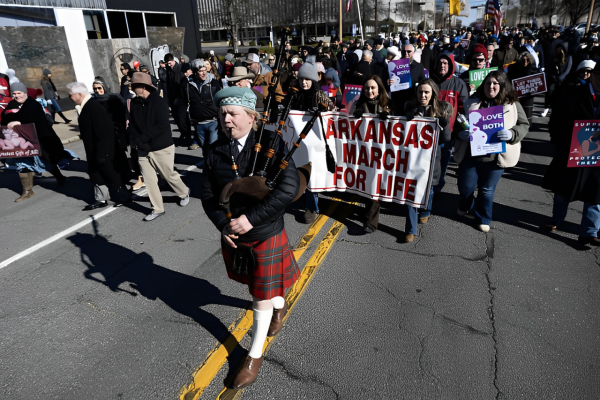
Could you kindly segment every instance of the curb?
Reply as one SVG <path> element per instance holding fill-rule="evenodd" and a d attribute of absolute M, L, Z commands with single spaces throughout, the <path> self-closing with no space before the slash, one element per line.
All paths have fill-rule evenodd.
<path fill-rule="evenodd" d="M 78 135 L 79 136 L 74 136 L 70 138 L 61 140 L 63 145 L 64 145 L 75 142 L 80 140 L 80 136 Z"/>

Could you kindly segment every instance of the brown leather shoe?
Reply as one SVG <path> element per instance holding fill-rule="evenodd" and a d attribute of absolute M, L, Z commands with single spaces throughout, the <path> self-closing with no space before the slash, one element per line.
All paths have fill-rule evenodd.
<path fill-rule="evenodd" d="M 269 328 L 267 336 L 270 337 L 277 335 L 281 331 L 283 324 L 283 319 L 287 310 L 287 302 L 282 309 L 274 310 L 271 322 Z"/>
<path fill-rule="evenodd" d="M 234 388 L 239 389 L 247 387 L 255 381 L 257 377 L 264 358 L 263 356 L 257 359 L 247 356 L 243 366 L 238 372 L 234 380 L 233 385 Z"/>
<path fill-rule="evenodd" d="M 425 217 L 422 217 L 418 218 L 418 223 L 422 224 L 426 224 L 428 222 L 429 216 Z"/>
<path fill-rule="evenodd" d="M 413 242 L 415 238 L 415 235 L 413 234 L 407 234 L 405 237 L 405 243 Z"/>

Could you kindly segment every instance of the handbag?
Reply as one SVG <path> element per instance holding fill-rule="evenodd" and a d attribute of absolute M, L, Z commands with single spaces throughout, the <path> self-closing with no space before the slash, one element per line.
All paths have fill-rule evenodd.
<path fill-rule="evenodd" d="M 232 262 L 231 265 L 231 271 L 236 274 L 241 275 L 250 275 L 256 269 L 256 256 L 253 245 L 236 242 L 237 248 L 232 247 L 224 240 L 222 240 L 225 251 L 227 251 L 231 257 Z"/>

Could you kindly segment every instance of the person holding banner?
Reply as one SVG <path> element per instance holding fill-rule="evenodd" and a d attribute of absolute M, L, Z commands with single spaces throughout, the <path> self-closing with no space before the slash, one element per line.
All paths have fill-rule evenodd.
<path fill-rule="evenodd" d="M 584 203 L 579 235 L 578 243 L 600 246 L 600 239 L 597 234 L 600 229 L 600 170 L 597 166 L 583 167 L 568 167 L 571 149 L 572 138 L 576 121 L 600 120 L 600 63 L 597 63 L 591 75 L 590 84 L 573 87 L 557 100 L 555 109 L 550 117 L 549 130 L 551 143 L 555 146 L 554 155 L 542 182 L 542 188 L 552 191 L 554 195 L 552 217 L 545 228 L 553 232 L 566 219 L 569 202 L 580 201 Z M 582 146 L 582 155 L 591 153 L 593 148 L 598 149 L 598 130 L 592 134 L 588 133 L 582 138 L 586 145 Z"/>
<path fill-rule="evenodd" d="M 503 106 L 504 126 L 497 134 L 499 140 L 506 141 L 506 153 L 490 154 L 482 156 L 471 156 L 470 141 L 471 134 L 469 130 L 460 131 L 454 149 L 454 159 L 459 165 L 457 186 L 460 194 L 460 203 L 457 210 L 458 214 L 462 216 L 474 211 L 476 227 L 483 232 L 489 232 L 492 218 L 493 199 L 496 187 L 505 169 L 517 165 L 520 155 L 520 142 L 528 133 L 529 125 L 526 115 L 506 74 L 502 71 L 492 71 L 486 77 L 473 98 L 469 99 L 465 105 L 466 110 L 471 111 L 501 105 Z M 477 188 L 479 195 L 475 198 L 474 193 Z"/>
<path fill-rule="evenodd" d="M 294 162 L 290 160 L 273 190 L 261 200 L 244 193 L 234 193 L 231 197 L 229 218 L 219 204 L 221 194 L 225 186 L 236 179 L 236 174 L 245 177 L 250 174 L 255 153 L 253 147 L 258 139 L 255 135 L 259 116 L 254 107 L 256 98 L 249 88 L 228 87 L 215 94 L 214 103 L 219 108 L 221 124 L 223 131 L 216 142 L 209 146 L 205 159 L 204 171 L 201 177 L 201 201 L 206 214 L 221 234 L 222 253 L 228 277 L 237 282 L 247 285 L 253 300 L 253 336 L 248 355 L 233 381 L 233 388 L 244 388 L 256 381 L 263 359 L 263 347 L 267 336 L 274 336 L 281 330 L 286 309 L 285 291 L 295 283 L 300 274 L 292 249 L 288 241 L 283 218 L 285 210 L 298 192 L 299 178 Z M 262 139 L 264 149 L 269 147 L 270 138 L 265 135 Z M 281 142 L 278 147 L 282 152 L 286 145 Z M 258 162 L 264 163 L 263 156 Z"/>
<path fill-rule="evenodd" d="M 532 55 L 528 52 L 524 52 L 520 54 L 518 62 L 509 66 L 507 71 L 507 75 L 511 81 L 534 74 L 534 64 Z M 526 94 L 518 99 L 524 110 L 530 125 L 532 124 L 532 116 L 534 101 L 534 95 L 530 94 Z"/>
<path fill-rule="evenodd" d="M 34 124 L 41 151 L 41 156 L 23 157 L 6 159 L 6 164 L 17 167 L 23 191 L 21 196 L 14 201 L 18 202 L 34 197 L 33 186 L 35 173 L 41 174 L 45 171 L 49 172 L 56 178 L 58 187 L 64 186 L 66 179 L 59 169 L 58 164 L 62 159 L 73 159 L 74 155 L 65 150 L 61 141 L 50 124 L 41 105 L 34 99 L 28 96 L 26 86 L 21 82 L 15 82 L 10 85 L 13 100 L 7 105 L 1 116 L 2 124 L 11 129 L 17 125 Z"/>
<path fill-rule="evenodd" d="M 436 83 L 431 79 L 423 79 L 416 88 L 416 99 L 411 101 L 406 104 L 406 117 L 409 121 L 416 117 L 428 117 L 437 118 L 440 130 L 435 162 L 430 196 L 426 208 L 422 209 L 418 209 L 407 205 L 407 216 L 405 226 L 405 242 L 413 242 L 417 232 L 417 222 L 423 224 L 427 223 L 432 209 L 433 193 L 433 187 L 439 183 L 441 172 L 441 158 L 442 154 L 440 145 L 449 143 L 451 139 L 451 127 L 449 123 L 449 119 L 453 114 L 452 106 L 448 102 L 439 100 L 440 95 L 440 91 Z"/>

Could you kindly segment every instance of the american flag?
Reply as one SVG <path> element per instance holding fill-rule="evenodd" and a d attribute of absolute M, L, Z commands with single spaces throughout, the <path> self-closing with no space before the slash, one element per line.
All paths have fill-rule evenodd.
<path fill-rule="evenodd" d="M 502 12 L 500 8 L 499 1 L 500 0 L 488 0 L 488 9 L 487 13 L 492 16 L 493 16 L 494 20 L 494 30 L 497 35 L 500 31 L 502 20 Z"/>
<path fill-rule="evenodd" d="M 352 6 L 352 0 L 348 0 L 346 6 L 346 13 L 347 13 L 351 10 Z"/>

